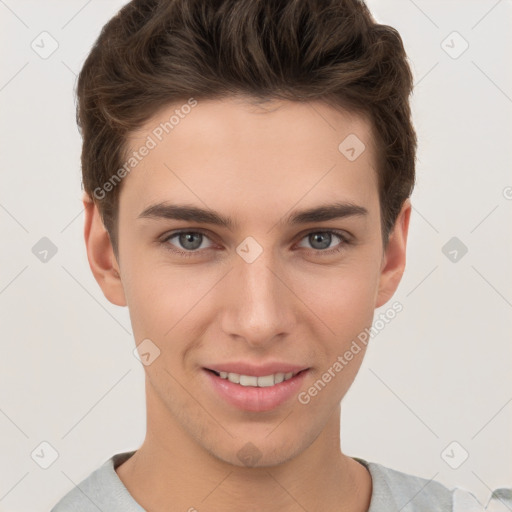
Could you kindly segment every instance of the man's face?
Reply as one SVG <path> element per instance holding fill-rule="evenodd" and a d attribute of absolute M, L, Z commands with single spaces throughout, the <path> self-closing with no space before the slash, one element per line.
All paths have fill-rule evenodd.
<path fill-rule="evenodd" d="M 298 399 L 347 351 L 359 334 L 372 324 L 374 309 L 386 302 L 398 284 L 402 269 L 388 271 L 398 255 L 388 258 L 383 246 L 375 160 L 369 125 L 362 118 L 346 114 L 319 103 L 274 102 L 263 109 L 235 100 L 201 101 L 160 141 L 154 135 L 155 128 L 169 119 L 179 104 L 163 110 L 129 138 L 131 150 L 136 150 L 151 136 L 157 143 L 123 181 L 119 209 L 119 305 L 128 304 L 136 344 L 151 339 L 151 359 L 160 350 L 160 355 L 144 368 L 147 376 L 148 418 L 163 431 L 171 424 L 185 431 L 197 444 L 219 459 L 242 466 L 239 450 L 249 450 L 258 467 L 282 463 L 307 449 L 319 435 L 351 385 L 362 362 L 365 346 L 307 403 Z M 252 389 L 214 375 L 210 369 L 220 370 L 238 362 L 258 367 L 276 362 L 272 375 L 284 364 L 308 370 L 288 382 Z M 197 207 L 233 220 L 231 227 L 200 221 L 171 219 L 146 212 L 155 204 Z M 296 213 L 334 204 L 347 205 L 339 218 L 294 223 L 288 222 Z M 352 133 L 367 147 L 355 160 L 362 146 L 339 146 Z"/>

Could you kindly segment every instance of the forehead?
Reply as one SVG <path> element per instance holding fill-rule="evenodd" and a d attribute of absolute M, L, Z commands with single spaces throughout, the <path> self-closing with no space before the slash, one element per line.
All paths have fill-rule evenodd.
<path fill-rule="evenodd" d="M 370 122 L 360 114 L 353 113 L 341 108 L 336 108 L 321 102 L 296 102 L 277 100 L 255 103 L 255 100 L 234 97 L 229 99 L 206 100 L 194 101 L 195 105 L 191 107 L 190 102 L 176 103 L 163 107 L 140 128 L 130 134 L 127 141 L 130 148 L 134 148 L 149 135 L 158 146 L 179 145 L 182 152 L 199 147 L 214 154 L 236 146 L 246 150 L 267 149 L 266 153 L 273 148 L 283 149 L 286 143 L 296 144 L 295 152 L 299 155 L 306 153 L 312 158 L 319 158 L 320 151 L 337 152 L 339 143 L 349 134 L 355 135 L 373 150 L 374 144 Z"/>
<path fill-rule="evenodd" d="M 135 204 L 140 210 L 149 204 L 159 201 L 183 199 L 197 203 L 201 201 L 205 203 L 230 200 L 230 204 L 248 208 L 250 204 L 263 210 L 277 208 L 281 211 L 287 204 L 301 200 L 303 206 L 331 201 L 367 202 L 378 195 L 374 144 L 370 122 L 363 117 L 317 102 L 304 102 L 274 101 L 257 105 L 241 99 L 200 100 L 193 106 L 186 107 L 186 102 L 164 107 L 138 130 L 128 137 L 128 156 L 145 146 L 149 148 L 124 180 L 121 202 Z"/>

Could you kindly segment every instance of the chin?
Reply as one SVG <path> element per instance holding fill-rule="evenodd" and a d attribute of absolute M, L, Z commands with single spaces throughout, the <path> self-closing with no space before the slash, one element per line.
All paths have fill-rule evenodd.
<path fill-rule="evenodd" d="M 205 447 L 214 457 L 228 464 L 242 468 L 257 468 L 278 466 L 285 463 L 294 458 L 303 451 L 306 447 L 301 444 L 298 439 L 293 439 L 288 436 L 286 443 L 283 437 L 276 436 L 272 440 L 267 432 L 257 439 L 253 436 L 242 436 L 232 439 L 227 446 L 220 447 L 218 444 L 211 448 Z"/>

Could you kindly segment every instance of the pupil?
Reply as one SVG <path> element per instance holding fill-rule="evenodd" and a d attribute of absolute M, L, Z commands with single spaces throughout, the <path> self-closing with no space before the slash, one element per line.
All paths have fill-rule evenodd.
<path fill-rule="evenodd" d="M 328 233 L 317 233 L 312 235 L 313 237 L 314 243 L 312 242 L 313 247 L 315 242 L 316 243 L 318 241 L 322 242 L 322 238 L 324 239 L 323 246 L 321 242 L 321 246 L 322 247 L 315 247 L 323 249 L 327 248 L 330 244 L 331 235 Z"/>
<path fill-rule="evenodd" d="M 196 243 L 198 239 L 200 242 L 201 233 L 182 233 L 180 237 L 180 242 L 185 248 L 190 249 L 196 249 L 202 244 L 194 244 L 194 238 L 196 238 Z"/>

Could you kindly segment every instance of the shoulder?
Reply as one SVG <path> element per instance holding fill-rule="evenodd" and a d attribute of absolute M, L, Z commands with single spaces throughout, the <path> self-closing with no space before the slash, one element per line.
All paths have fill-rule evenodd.
<path fill-rule="evenodd" d="M 114 469 L 135 452 L 124 452 L 126 453 L 117 454 L 110 458 L 77 485 L 72 488 L 49 512 L 98 512 L 98 510 L 103 510 L 111 512 L 141 512 L 143 510 L 132 498 L 118 477 Z"/>
<path fill-rule="evenodd" d="M 388 510 L 400 510 L 404 512 L 430 512 L 434 510 L 441 512 L 452 512 L 453 504 L 453 490 L 449 489 L 440 483 L 432 479 L 427 479 L 396 470 L 377 463 L 367 462 L 367 466 L 371 474 L 373 483 L 372 506 L 375 500 L 376 511 L 381 510 L 385 503 L 394 504 Z M 369 512 L 373 512 L 371 506 Z"/>
<path fill-rule="evenodd" d="M 512 488 L 503 488 L 493 491 L 485 507 L 471 492 L 461 488 L 450 489 L 433 479 L 427 479 L 406 473 L 375 463 L 353 457 L 367 467 L 372 477 L 373 488 L 369 512 L 395 512 L 399 510 L 403 512 L 430 512 L 434 510 L 438 512 L 484 512 L 512 510 Z"/>
<path fill-rule="evenodd" d="M 93 511 L 97 512 L 98 508 L 102 509 L 102 505 L 105 500 L 105 496 L 111 493 L 109 488 L 108 479 L 106 478 L 105 463 L 93 472 L 86 478 L 73 488 L 52 508 L 51 512 L 86 512 Z"/>

